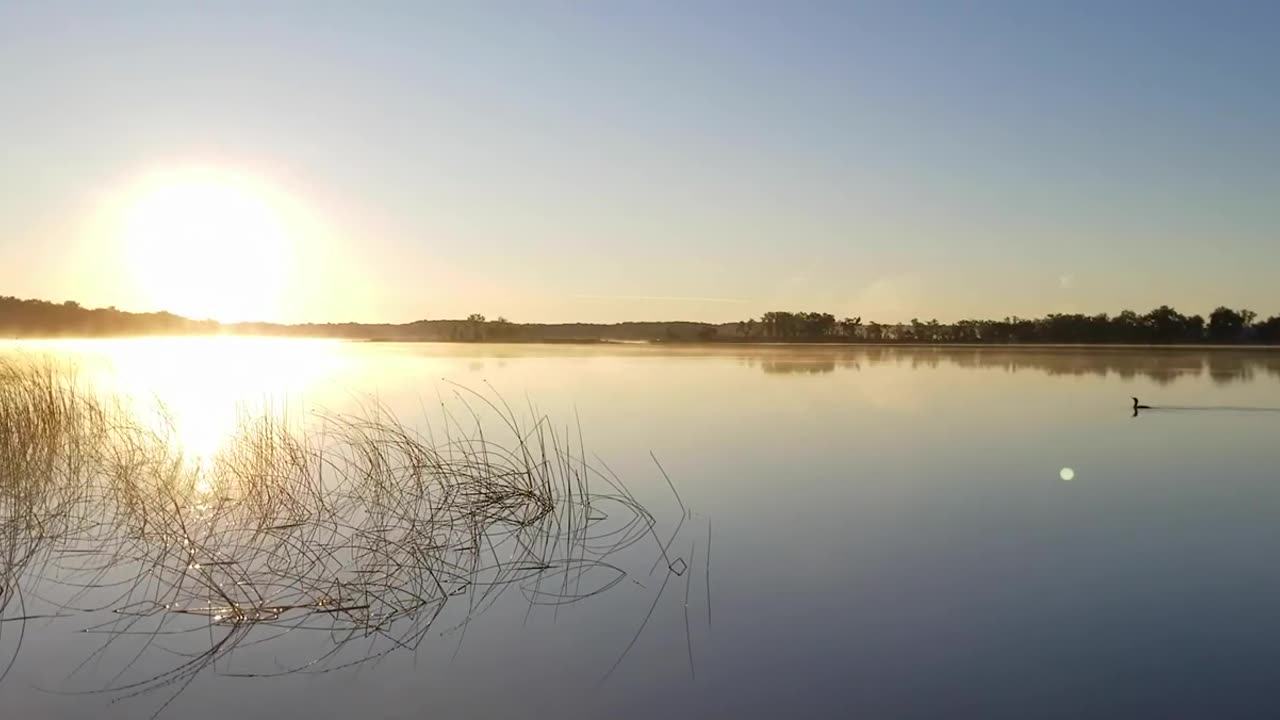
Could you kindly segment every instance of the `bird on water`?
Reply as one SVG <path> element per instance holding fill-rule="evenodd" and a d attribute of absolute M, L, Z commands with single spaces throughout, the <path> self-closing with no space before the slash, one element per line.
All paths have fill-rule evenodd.
<path fill-rule="evenodd" d="M 1133 396 L 1133 410 L 1135 411 L 1145 409 L 1153 409 L 1148 405 L 1139 404 L 1139 399 Z"/>

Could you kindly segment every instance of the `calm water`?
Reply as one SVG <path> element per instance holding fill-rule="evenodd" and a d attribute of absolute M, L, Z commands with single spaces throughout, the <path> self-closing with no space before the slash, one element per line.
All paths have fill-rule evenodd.
<path fill-rule="evenodd" d="M 458 632 L 443 622 L 417 650 L 332 672 L 249 679 L 204 672 L 166 707 L 162 718 L 362 717 L 828 717 L 1274 717 L 1280 714 L 1280 562 L 1280 353 L 1173 350 L 718 348 L 404 345 L 241 340 L 142 340 L 5 345 L 4 351 L 74 356 L 88 375 L 136 397 L 160 397 L 192 451 L 213 453 L 244 407 L 267 405 L 300 416 L 317 407 L 342 410 L 372 396 L 405 421 L 424 423 L 462 387 L 495 392 L 523 408 L 531 402 L 608 464 L 655 517 L 656 533 L 689 568 L 679 575 L 654 567 L 655 541 L 619 560 L 627 580 L 586 602 L 534 611 L 515 593 Z M 98 653 L 103 638 L 82 631 L 103 621 L 87 614 L 25 622 L 13 669 L 0 686 L 4 717 L 117 718 L 148 716 L 173 692 L 97 694 L 133 656 L 127 651 Z M 15 653 L 18 624 L 0 626 L 0 661 Z M 1185 408 L 1130 414 L 1132 395 L 1151 405 Z M 174 658 L 151 654 L 137 662 L 161 669 Z M 27 587 L 30 606 L 57 589 Z M 278 651 L 260 649 L 257 668 L 269 668 Z M 674 481 L 679 502 L 666 485 L 651 452 Z"/>

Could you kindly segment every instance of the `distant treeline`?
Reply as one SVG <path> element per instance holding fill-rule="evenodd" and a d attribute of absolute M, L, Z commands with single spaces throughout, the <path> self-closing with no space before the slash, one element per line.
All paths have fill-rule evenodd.
<path fill-rule="evenodd" d="M 225 334 L 402 341 L 513 342 L 580 342 L 603 341 L 691 342 L 923 343 L 1022 344 L 1052 343 L 1075 344 L 1280 344 L 1280 315 L 1259 322 L 1254 311 L 1218 307 L 1206 319 L 1198 315 L 1187 316 L 1165 305 L 1141 315 L 1127 310 L 1116 315 L 1052 314 L 1039 319 L 966 320 L 951 324 L 912 319 L 910 323 L 884 324 L 855 317 L 837 318 L 830 313 L 776 311 L 736 323 L 714 324 L 678 321 L 601 324 L 576 323 L 546 324 L 513 322 L 502 317 L 491 320 L 477 313 L 457 320 L 424 320 L 401 324 L 335 323 L 290 325 L 267 323 L 221 324 L 211 320 L 194 320 L 168 313 L 132 313 L 111 308 L 87 309 L 72 301 L 60 303 L 0 296 L 0 337 L 103 337 L 108 336 Z"/>
<path fill-rule="evenodd" d="M 88 309 L 73 301 L 56 303 L 40 300 L 26 300 L 0 295 L 0 337 L 114 336 L 207 334 L 219 332 L 220 325 L 213 321 L 195 321 L 167 312 L 145 313 L 133 313 L 110 308 Z"/>
<path fill-rule="evenodd" d="M 830 313 L 769 311 L 760 318 L 738 322 L 735 335 L 738 339 L 783 342 L 864 342 L 1033 344 L 1038 343 L 1089 344 L 1280 343 L 1280 315 L 1257 323 L 1254 311 L 1218 307 L 1206 319 L 1199 315 L 1187 316 L 1166 305 L 1141 315 L 1128 309 L 1116 315 L 1052 314 L 1036 319 L 1009 317 L 1002 320 L 965 320 L 952 324 L 912 319 L 909 324 L 864 323 L 860 317 L 838 319 Z"/>
<path fill-rule="evenodd" d="M 475 313 L 464 319 L 424 320 L 400 324 L 359 323 L 355 322 L 288 324 L 264 323 L 221 323 L 211 320 L 193 320 L 169 313 L 133 313 L 113 308 L 88 309 L 73 301 L 61 303 L 0 296 L 0 338 L 110 337 L 160 335 L 213 335 L 220 334 L 393 341 L 524 342 L 685 341 L 714 338 L 717 326 L 693 322 L 631 322 L 611 324 L 568 323 L 564 324 L 520 324 L 501 318 L 489 320 Z"/>

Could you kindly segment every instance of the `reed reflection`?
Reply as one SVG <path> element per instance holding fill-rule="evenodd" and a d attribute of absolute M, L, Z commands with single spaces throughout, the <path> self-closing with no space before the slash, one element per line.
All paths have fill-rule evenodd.
<path fill-rule="evenodd" d="M 0 535 L 6 542 L 0 561 L 0 648 L 9 647 L 8 667 L 17 661 L 27 621 L 37 619 L 81 618 L 80 631 L 103 640 L 91 658 L 113 669 L 102 691 L 124 698 L 160 691 L 163 709 L 201 672 L 260 677 L 335 670 L 419 647 L 440 621 L 458 631 L 511 593 L 533 609 L 569 606 L 612 591 L 651 594 L 655 608 L 668 585 L 621 584 L 633 569 L 666 568 L 665 575 L 683 576 L 693 559 L 674 550 L 693 529 L 686 509 L 671 536 L 659 538 L 657 520 L 611 472 L 586 460 L 582 448 L 540 416 L 517 414 L 498 397 L 458 388 L 435 435 L 423 435 L 403 425 L 373 399 L 353 413 L 312 412 L 302 425 L 281 414 L 242 414 L 208 462 L 185 462 L 181 440 L 136 415 L 134 403 L 90 387 L 68 366 L 28 359 L 0 361 Z"/>

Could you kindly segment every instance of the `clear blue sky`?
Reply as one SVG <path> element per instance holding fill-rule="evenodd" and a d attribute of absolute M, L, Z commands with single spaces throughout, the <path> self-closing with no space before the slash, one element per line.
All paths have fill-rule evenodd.
<path fill-rule="evenodd" d="M 1280 2 L 1089 2 L 478 2 L 0 3 L 0 293 L 155 310 L 98 261 L 115 240 L 93 219 L 106 198 L 148 172 L 191 166 L 222 168 L 277 188 L 306 210 L 314 225 L 293 239 L 305 254 L 313 242 L 331 258 L 290 279 L 290 299 L 267 319 L 400 321 L 482 312 L 523 321 L 663 319 L 737 320 L 775 308 L 818 309 L 882 320 L 1145 309 L 1167 302 L 1196 313 L 1222 303 L 1280 313 Z"/>

